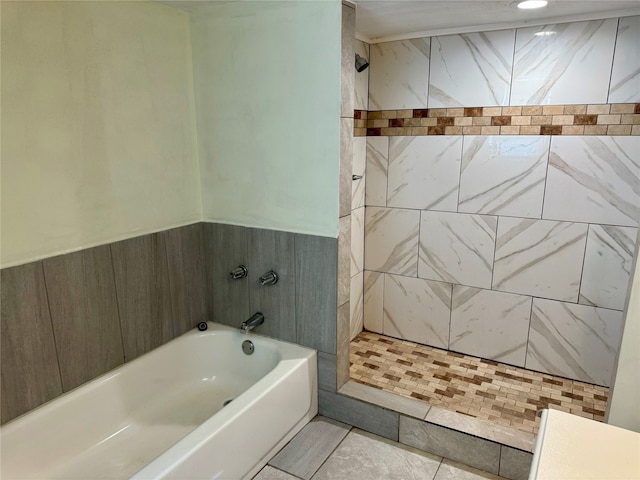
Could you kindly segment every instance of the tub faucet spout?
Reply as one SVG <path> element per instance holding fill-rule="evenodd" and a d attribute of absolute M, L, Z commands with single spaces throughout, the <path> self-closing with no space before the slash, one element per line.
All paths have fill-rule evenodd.
<path fill-rule="evenodd" d="M 257 312 L 248 319 L 241 324 L 241 329 L 246 333 L 248 333 L 256 327 L 264 323 L 264 318 L 265 320 L 263 313 Z"/>

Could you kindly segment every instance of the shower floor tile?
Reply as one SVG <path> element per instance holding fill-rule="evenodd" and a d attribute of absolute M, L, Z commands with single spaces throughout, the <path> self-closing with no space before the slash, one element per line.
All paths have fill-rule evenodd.
<path fill-rule="evenodd" d="M 470 356 L 396 339 L 370 332 L 361 332 L 350 344 L 350 376 L 352 380 L 376 388 L 426 402 L 431 405 L 536 434 L 539 422 L 537 411 L 546 408 L 555 409 L 603 422 L 608 393 L 608 388 L 549 375 Z"/>

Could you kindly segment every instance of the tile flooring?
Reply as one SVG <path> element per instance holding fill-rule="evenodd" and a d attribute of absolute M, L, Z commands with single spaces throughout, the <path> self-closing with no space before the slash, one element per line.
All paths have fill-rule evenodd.
<path fill-rule="evenodd" d="M 404 341 L 369 332 L 361 332 L 350 345 L 351 380 L 385 391 L 426 402 L 433 406 L 457 412 L 533 434 L 537 433 L 539 419 L 536 414 L 538 410 L 545 408 L 556 409 L 603 422 L 608 392 L 608 388 L 557 377 L 470 356 Z"/>
<path fill-rule="evenodd" d="M 397 443 L 325 417 L 317 416 L 302 430 L 255 476 L 253 480 L 369 480 L 373 479 L 384 480 L 482 480 L 486 479 L 505 480 L 500 477 Z"/>

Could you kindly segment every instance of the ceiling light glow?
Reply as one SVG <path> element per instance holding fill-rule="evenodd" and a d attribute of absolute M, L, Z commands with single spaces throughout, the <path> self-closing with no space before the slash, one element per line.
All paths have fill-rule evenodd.
<path fill-rule="evenodd" d="M 548 36 L 553 35 L 557 33 L 556 31 L 541 31 L 534 34 L 536 36 Z"/>
<path fill-rule="evenodd" d="M 523 9 L 535 9 L 544 7 L 548 4 L 547 0 L 526 0 L 519 3 L 517 4 L 518 8 Z"/>

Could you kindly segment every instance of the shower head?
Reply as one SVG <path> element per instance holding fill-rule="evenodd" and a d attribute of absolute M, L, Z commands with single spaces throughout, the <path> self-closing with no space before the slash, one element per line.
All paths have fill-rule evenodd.
<path fill-rule="evenodd" d="M 365 70 L 369 65 L 369 63 L 367 60 L 356 53 L 355 56 L 355 67 L 357 71 L 357 72 L 361 72 Z"/>

